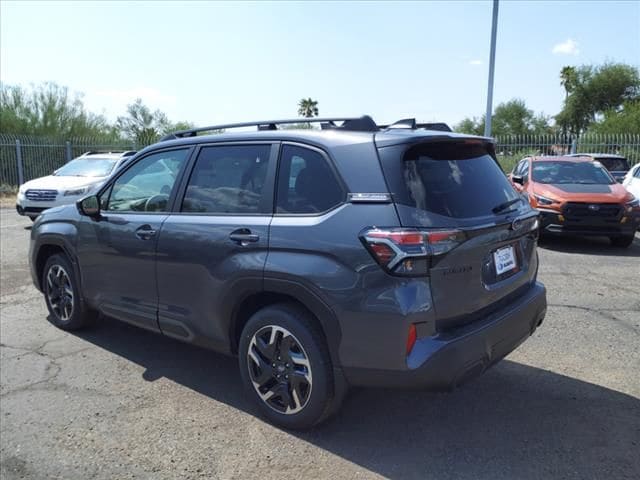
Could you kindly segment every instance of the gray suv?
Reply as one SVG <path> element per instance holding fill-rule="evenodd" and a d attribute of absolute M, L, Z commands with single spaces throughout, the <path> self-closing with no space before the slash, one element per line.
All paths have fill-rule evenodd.
<path fill-rule="evenodd" d="M 43 292 L 52 323 L 65 330 L 79 329 L 100 313 L 177 339 L 238 357 L 242 380 L 263 414 L 282 427 L 299 429 L 313 427 L 337 410 L 349 386 L 417 387 L 436 390 L 452 388 L 489 368 L 531 335 L 542 322 L 546 311 L 545 287 L 537 281 L 537 213 L 515 192 L 497 163 L 491 139 L 451 133 L 444 124 L 418 124 L 408 119 L 389 126 L 378 126 L 367 116 L 359 118 L 313 119 L 321 128 L 293 129 L 280 127 L 300 120 L 271 121 L 217 126 L 178 132 L 138 153 L 97 192 L 74 205 L 47 210 L 36 222 L 31 232 L 30 259 L 33 283 Z M 253 131 L 228 132 L 235 127 L 254 127 Z M 206 131 L 226 129 L 226 134 L 203 135 Z"/>

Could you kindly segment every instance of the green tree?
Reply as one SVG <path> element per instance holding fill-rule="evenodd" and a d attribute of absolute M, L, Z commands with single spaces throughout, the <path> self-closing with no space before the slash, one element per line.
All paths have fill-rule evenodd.
<path fill-rule="evenodd" d="M 640 98 L 640 73 L 636 67 L 620 63 L 608 63 L 598 66 L 583 65 L 575 69 L 575 75 L 570 82 L 571 87 L 565 99 L 563 107 L 555 118 L 556 124 L 566 131 L 573 134 L 579 134 L 588 129 L 590 125 L 603 118 L 606 112 L 621 110 L 626 101 L 634 101 Z M 561 72 L 561 82 L 566 90 L 565 81 Z"/>
<path fill-rule="evenodd" d="M 183 122 L 171 123 L 165 113 L 159 110 L 151 111 L 152 110 L 141 102 L 143 101 L 139 98 L 127 106 L 127 115 L 118 117 L 116 124 L 122 135 L 128 139 L 133 140 L 138 147 L 144 146 L 157 142 L 161 136 L 177 131 L 193 128 L 193 124 L 189 122 Z"/>
<path fill-rule="evenodd" d="M 304 98 L 299 101 L 298 106 L 298 115 L 307 118 L 317 117 L 319 113 L 318 102 L 313 100 L 312 98 Z"/>
<path fill-rule="evenodd" d="M 552 128 L 549 122 L 549 118 L 541 114 L 536 115 L 531 109 L 528 109 L 524 101 L 520 99 L 513 99 L 509 101 L 501 103 L 496 107 L 492 119 L 492 136 L 515 135 L 538 135 L 552 132 Z M 484 115 L 479 118 L 475 117 L 471 118 L 465 118 L 453 128 L 458 132 L 479 135 L 483 135 L 485 124 L 485 117 Z"/>
<path fill-rule="evenodd" d="M 568 97 L 570 93 L 574 90 L 577 83 L 577 75 L 576 68 L 571 66 L 566 66 L 562 68 L 560 75 L 561 84 L 565 90 L 565 102 Z"/>
<path fill-rule="evenodd" d="M 476 135 L 483 135 L 484 129 L 484 116 L 480 118 L 475 117 L 471 118 L 466 118 L 454 126 L 454 131 L 461 133 Z"/>
<path fill-rule="evenodd" d="M 520 135 L 548 133 L 550 129 L 548 120 L 545 116 L 541 115 L 536 116 L 532 110 L 527 108 L 524 100 L 518 99 L 513 99 L 507 102 L 499 104 L 494 111 L 492 122 L 492 135 L 496 136 L 505 135 Z"/>
<path fill-rule="evenodd" d="M 176 132 L 177 131 L 187 130 L 195 128 L 195 126 L 192 122 L 182 121 L 178 121 L 178 122 L 170 124 L 170 131 L 166 131 L 166 133 Z"/>
<path fill-rule="evenodd" d="M 0 132 L 11 134 L 45 136 L 61 136 L 66 138 L 86 136 L 99 137 L 110 136 L 114 134 L 114 130 L 104 117 L 87 111 L 82 100 L 82 95 L 78 93 L 71 94 L 68 88 L 49 82 L 27 88 L 16 85 L 0 84 Z"/>
<path fill-rule="evenodd" d="M 602 120 L 591 125 L 588 130 L 588 133 L 609 134 L 633 134 L 640 135 L 640 100 L 626 101 L 621 110 L 610 109 L 604 113 Z"/>

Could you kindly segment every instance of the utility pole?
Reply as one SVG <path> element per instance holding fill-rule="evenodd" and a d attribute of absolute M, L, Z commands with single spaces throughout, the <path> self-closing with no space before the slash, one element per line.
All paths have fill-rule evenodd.
<path fill-rule="evenodd" d="M 485 120 L 485 126 L 484 135 L 488 137 L 491 136 L 492 113 L 493 91 L 494 81 L 495 59 L 497 28 L 498 14 L 499 0 L 493 0 L 493 15 L 491 37 L 489 69 L 488 85 L 487 102 L 487 106 Z"/>

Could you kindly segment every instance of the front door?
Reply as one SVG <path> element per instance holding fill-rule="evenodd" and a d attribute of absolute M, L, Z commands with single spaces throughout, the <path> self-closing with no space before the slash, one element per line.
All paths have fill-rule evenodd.
<path fill-rule="evenodd" d="M 228 327 L 231 314 L 227 309 L 242 292 L 256 292 L 262 288 L 263 273 L 269 242 L 269 226 L 272 218 L 273 192 L 277 151 L 276 144 L 251 144 L 204 145 L 199 149 L 190 176 L 183 181 L 180 198 L 175 209 L 163 223 L 157 247 L 157 267 L 159 299 L 159 325 L 164 334 L 222 349 L 227 345 Z"/>
<path fill-rule="evenodd" d="M 77 250 L 82 277 L 83 292 L 90 304 L 106 315 L 152 330 L 157 330 L 157 294 L 155 260 L 158 236 L 175 196 L 176 181 L 183 170 L 189 150 L 184 148 L 153 153 L 137 161 L 119 175 L 112 184 L 101 196 L 101 216 L 97 219 L 84 217 L 79 225 Z"/>

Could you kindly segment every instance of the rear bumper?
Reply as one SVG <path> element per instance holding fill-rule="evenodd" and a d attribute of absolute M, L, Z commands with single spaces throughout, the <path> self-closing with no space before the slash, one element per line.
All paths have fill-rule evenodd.
<path fill-rule="evenodd" d="M 480 374 L 507 355 L 531 335 L 545 318 L 547 304 L 545 287 L 537 281 L 524 295 L 506 307 L 484 319 L 456 330 L 418 340 L 407 358 L 407 370 L 397 371 L 357 368 L 343 368 L 347 382 L 352 385 L 387 387 L 407 387 L 434 390 L 449 390 Z"/>
<path fill-rule="evenodd" d="M 622 236 L 633 235 L 636 230 L 640 227 L 640 214 L 634 212 L 626 214 L 621 218 L 610 219 L 608 218 L 592 217 L 577 219 L 565 218 L 561 220 L 561 214 L 558 212 L 543 210 L 539 210 L 540 214 L 540 224 L 541 228 L 545 233 L 573 235 L 598 236 Z"/>

